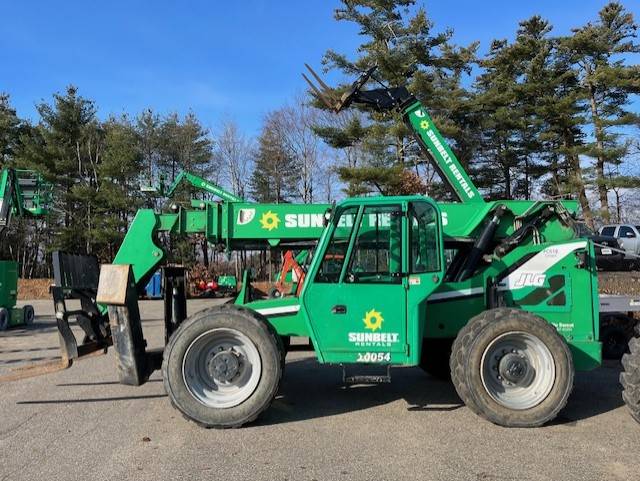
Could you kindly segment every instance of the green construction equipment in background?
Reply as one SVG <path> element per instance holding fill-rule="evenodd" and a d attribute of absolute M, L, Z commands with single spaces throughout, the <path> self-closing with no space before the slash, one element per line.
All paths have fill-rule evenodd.
<path fill-rule="evenodd" d="M 46 182 L 40 174 L 32 171 L 3 168 L 0 172 L 0 236 L 9 225 L 13 217 L 37 217 L 46 215 L 52 192 L 51 185 Z M 18 272 L 19 266 L 17 262 L 3 259 L 0 263 L 0 331 L 19 325 L 30 324 L 35 318 L 33 306 L 16 307 L 18 287 Z"/>

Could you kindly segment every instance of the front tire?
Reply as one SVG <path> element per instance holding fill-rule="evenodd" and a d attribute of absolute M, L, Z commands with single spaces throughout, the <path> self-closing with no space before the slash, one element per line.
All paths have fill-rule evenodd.
<path fill-rule="evenodd" d="M 284 354 L 280 339 L 266 319 L 256 312 L 235 305 L 223 305 L 201 311 L 184 321 L 172 336 L 165 350 L 162 370 L 165 389 L 175 407 L 189 419 L 205 427 L 222 428 L 239 427 L 256 419 L 272 402 L 277 392 L 282 375 Z"/>
<path fill-rule="evenodd" d="M 35 317 L 35 313 L 34 309 L 32 305 L 25 305 L 23 308 L 23 320 L 25 325 L 32 325 L 34 321 Z"/>
<path fill-rule="evenodd" d="M 453 345 L 450 363 L 453 383 L 461 399 L 472 411 L 495 424 L 507 427 L 537 427 L 553 419 L 566 404 L 573 387 L 574 371 L 572 355 L 566 343 L 553 326 L 541 318 L 525 311 L 509 308 L 499 308 L 486 311 L 471 319 L 459 333 Z"/>
<path fill-rule="evenodd" d="M 5 331 L 8 329 L 9 325 L 10 317 L 10 313 L 8 309 L 4 308 L 0 308 L 0 331 Z"/>

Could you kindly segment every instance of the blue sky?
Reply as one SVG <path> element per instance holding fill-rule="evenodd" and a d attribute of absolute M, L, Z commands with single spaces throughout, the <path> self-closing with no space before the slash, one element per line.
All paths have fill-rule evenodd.
<path fill-rule="evenodd" d="M 354 25 L 333 20 L 333 12 L 338 2 L 329 0 L 287 1 L 146 1 L 119 1 L 90 2 L 75 0 L 38 2 L 2 0 L 2 18 L 0 30 L 0 91 L 8 92 L 19 115 L 36 120 L 35 104 L 71 84 L 78 86 L 81 94 L 96 101 L 101 117 L 122 113 L 136 114 L 149 106 L 160 113 L 194 111 L 206 126 L 215 130 L 222 118 L 235 119 L 245 132 L 252 135 L 257 133 L 264 113 L 280 106 L 305 89 L 300 74 L 306 61 L 317 67 L 326 48 L 351 53 L 360 42 Z M 559 35 L 594 18 L 606 1 L 587 0 L 501 1 L 485 2 L 464 0 L 422 2 L 438 28 L 453 27 L 455 43 L 463 45 L 479 39 L 484 50 L 493 38 L 512 37 L 519 21 L 537 13 L 550 20 Z M 627 0 L 623 2 L 640 21 L 640 2 Z"/>

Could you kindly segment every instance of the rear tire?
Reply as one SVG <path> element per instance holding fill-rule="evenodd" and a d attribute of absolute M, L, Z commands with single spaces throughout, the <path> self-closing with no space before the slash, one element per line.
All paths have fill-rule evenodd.
<path fill-rule="evenodd" d="M 29 305 L 25 305 L 23 308 L 23 320 L 25 325 L 32 325 L 34 321 L 35 317 L 35 314 L 33 306 Z"/>
<path fill-rule="evenodd" d="M 553 326 L 543 319 L 528 312 L 511 308 L 499 308 L 486 311 L 471 319 L 459 333 L 453 345 L 450 363 L 453 383 L 461 399 L 473 412 L 495 424 L 507 427 L 537 427 L 553 419 L 566 404 L 573 387 L 574 371 L 572 355 L 566 343 Z"/>
<path fill-rule="evenodd" d="M 165 389 L 173 405 L 189 419 L 204 427 L 229 428 L 239 427 L 256 419 L 272 402 L 277 392 L 282 376 L 284 361 L 284 352 L 280 338 L 265 318 L 254 311 L 234 305 L 223 305 L 201 311 L 185 320 L 172 336 L 165 350 L 162 369 Z"/>
<path fill-rule="evenodd" d="M 0 331 L 5 331 L 7 330 L 9 326 L 10 316 L 8 309 L 4 308 L 0 308 Z"/>
<path fill-rule="evenodd" d="M 629 353 L 623 355 L 622 359 L 623 371 L 620 375 L 620 382 L 623 388 L 622 397 L 632 416 L 636 421 L 640 423 L 640 338 L 634 336 L 629 343 Z"/>

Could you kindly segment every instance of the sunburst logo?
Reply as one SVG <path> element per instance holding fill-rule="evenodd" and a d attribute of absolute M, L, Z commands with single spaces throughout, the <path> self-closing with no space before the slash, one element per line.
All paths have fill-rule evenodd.
<path fill-rule="evenodd" d="M 381 312 L 380 312 L 373 309 L 366 312 L 363 321 L 366 329 L 370 329 L 371 331 L 375 331 L 382 328 L 383 319 Z"/>
<path fill-rule="evenodd" d="M 269 210 L 269 211 L 263 213 L 260 220 L 261 227 L 270 231 L 277 228 L 280 222 L 280 220 L 277 214 Z"/>
<path fill-rule="evenodd" d="M 421 129 L 426 130 L 429 128 L 429 122 L 426 120 L 422 120 L 420 124 Z"/>

